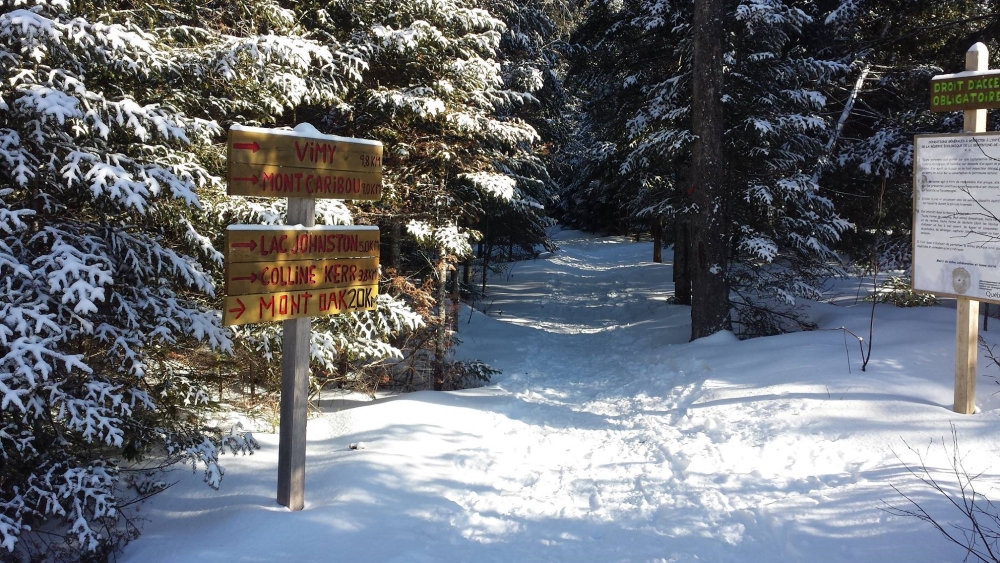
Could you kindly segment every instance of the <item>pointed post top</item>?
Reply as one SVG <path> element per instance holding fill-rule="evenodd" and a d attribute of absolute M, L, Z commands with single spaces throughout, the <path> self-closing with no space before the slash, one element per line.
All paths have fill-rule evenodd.
<path fill-rule="evenodd" d="M 988 70 L 988 63 L 989 59 L 987 46 L 981 42 L 977 42 L 966 52 L 966 71 L 971 71 L 982 72 Z"/>

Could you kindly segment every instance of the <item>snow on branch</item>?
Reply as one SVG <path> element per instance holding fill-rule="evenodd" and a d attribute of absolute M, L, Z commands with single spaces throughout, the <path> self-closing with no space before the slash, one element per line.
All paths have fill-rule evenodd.
<path fill-rule="evenodd" d="M 484 171 L 481 172 L 462 174 L 458 176 L 468 180 L 478 189 L 487 194 L 505 201 L 511 201 L 515 194 L 516 184 L 516 180 L 507 175 Z"/>
<path fill-rule="evenodd" d="M 440 250 L 453 255 L 461 257 L 472 253 L 470 242 L 470 233 L 460 231 L 458 227 L 454 225 L 435 226 L 425 221 L 412 220 L 407 225 L 407 232 L 416 238 L 419 244 Z"/>

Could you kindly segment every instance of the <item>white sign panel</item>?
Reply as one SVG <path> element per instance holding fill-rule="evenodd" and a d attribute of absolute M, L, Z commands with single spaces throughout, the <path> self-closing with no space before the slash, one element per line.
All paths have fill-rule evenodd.
<path fill-rule="evenodd" d="M 942 296 L 963 297 L 975 300 L 1000 303 L 1000 133 L 966 133 L 954 135 L 917 135 L 914 144 L 913 289 Z"/>

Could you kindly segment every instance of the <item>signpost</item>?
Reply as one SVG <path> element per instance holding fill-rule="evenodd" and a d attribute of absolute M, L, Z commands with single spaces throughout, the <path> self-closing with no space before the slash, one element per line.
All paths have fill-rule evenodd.
<path fill-rule="evenodd" d="M 968 133 L 983 133 L 986 129 L 986 109 L 1000 106 L 997 99 L 1000 94 L 1000 72 L 988 72 L 988 52 L 985 44 L 977 43 L 966 52 L 966 71 L 958 74 L 934 76 L 931 83 L 931 111 L 964 111 L 964 130 Z M 950 273 L 953 277 L 951 284 L 957 295 L 957 314 L 954 412 L 971 415 L 975 410 L 975 378 L 977 373 L 978 311 L 980 302 L 964 296 L 972 285 L 971 272 L 957 264 Z M 914 256 L 917 257 L 921 243 L 917 217 L 921 212 L 920 188 L 922 184 L 927 188 L 930 177 L 924 180 L 925 170 L 919 170 L 921 164 L 915 157 L 914 192 L 915 213 L 914 230 Z M 917 269 L 925 266 L 914 260 L 914 281 L 925 275 Z"/>
<path fill-rule="evenodd" d="M 283 321 L 277 502 L 294 511 L 304 507 L 305 447 L 311 317 L 374 309 L 378 291 L 379 229 L 373 226 L 314 226 L 315 198 L 373 200 L 381 198 L 382 144 L 377 141 L 322 135 L 309 125 L 300 125 L 294 130 L 275 130 L 235 125 L 229 130 L 227 176 L 229 195 L 288 197 L 287 226 L 233 225 L 227 229 L 225 248 L 226 284 L 223 324 L 229 326 L 268 321 Z"/>

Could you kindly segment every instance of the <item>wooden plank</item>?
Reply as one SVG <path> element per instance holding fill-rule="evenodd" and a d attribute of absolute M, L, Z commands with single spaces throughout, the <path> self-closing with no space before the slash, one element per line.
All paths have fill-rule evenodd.
<path fill-rule="evenodd" d="M 310 356 L 311 322 L 309 318 L 298 318 L 283 321 L 282 346 L 282 375 L 280 403 L 277 502 L 294 511 L 301 510 L 304 506 L 307 419 L 308 409 L 308 387 Z M 312 228 L 315 220 L 315 200 L 294 200 L 288 199 L 286 221 Z"/>
<path fill-rule="evenodd" d="M 311 324 L 308 318 L 284 321 L 282 340 L 282 375 L 279 414 L 279 440 L 277 502 L 293 511 L 303 510 L 304 506 L 307 420 L 308 408 L 310 341 Z"/>
<path fill-rule="evenodd" d="M 979 302 L 960 297 L 957 302 L 956 358 L 955 369 L 954 412 L 961 414 L 973 414 L 975 410 L 975 393 L 978 358 L 978 336 Z"/>
<path fill-rule="evenodd" d="M 310 227 L 231 225 L 226 232 L 225 254 L 227 264 L 243 262 L 273 262 L 281 260 L 322 260 L 344 258 L 379 257 L 380 232 L 377 226 L 332 226 Z"/>
<path fill-rule="evenodd" d="M 378 282 L 378 257 L 329 260 L 312 260 L 265 262 L 239 262 L 226 264 L 226 295 L 231 296 L 298 290 L 315 290 L 329 288 L 358 287 Z"/>
<path fill-rule="evenodd" d="M 953 411 L 960 414 L 972 414 L 975 410 L 975 383 L 978 365 L 978 320 L 979 302 L 960 297 L 957 302 L 956 347 L 956 359 L 954 401 Z M 988 52 L 984 44 L 977 43 L 966 52 L 966 71 L 985 72 L 988 67 Z M 971 109 L 964 111 L 963 129 L 973 133 L 986 132 L 986 109 Z"/>
<path fill-rule="evenodd" d="M 227 194 L 243 196 L 365 200 L 377 200 L 381 199 L 382 183 L 381 168 L 361 171 L 345 171 L 314 169 L 303 166 L 280 166 L 269 164 L 242 163 L 230 161 L 228 167 Z"/>
<path fill-rule="evenodd" d="M 352 287 L 251 294 L 226 297 L 223 312 L 223 326 L 231 326 L 261 322 L 290 320 L 296 318 L 319 317 L 366 310 L 374 310 L 378 291 L 377 283 Z"/>
<path fill-rule="evenodd" d="M 327 135 L 315 136 L 304 136 L 292 131 L 244 127 L 232 127 L 228 136 L 227 155 L 229 163 L 268 165 L 280 167 L 294 167 L 314 170 L 367 172 L 372 171 L 381 171 L 383 148 L 382 144 L 376 141 Z"/>

